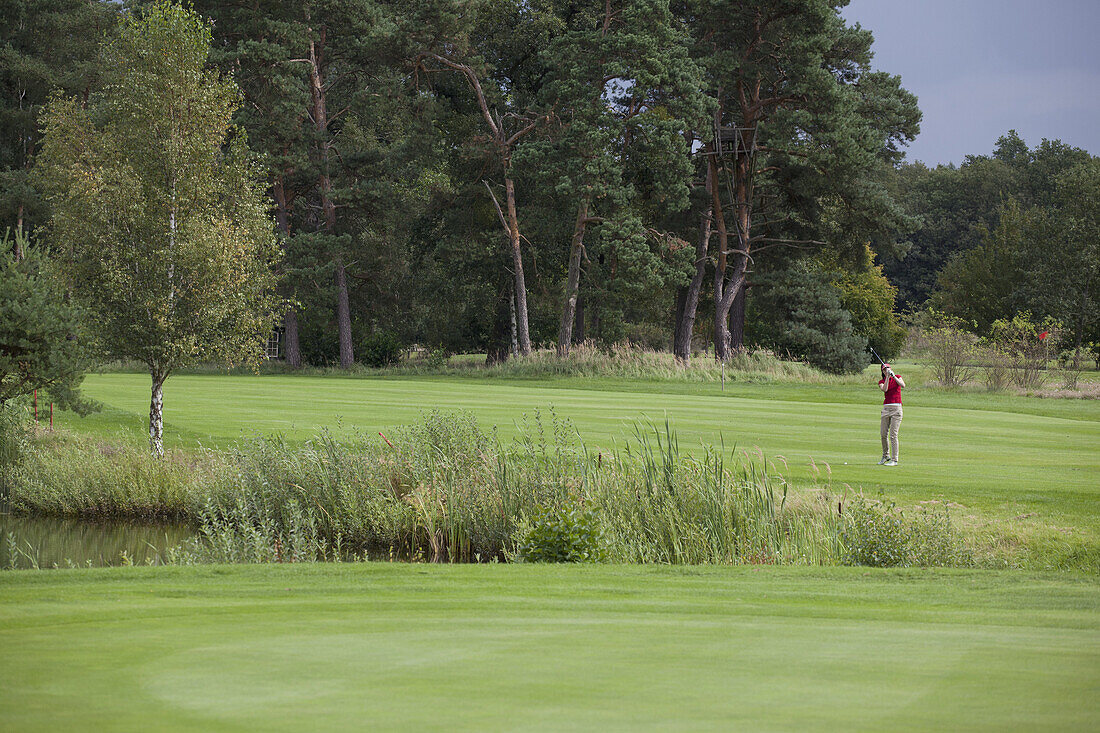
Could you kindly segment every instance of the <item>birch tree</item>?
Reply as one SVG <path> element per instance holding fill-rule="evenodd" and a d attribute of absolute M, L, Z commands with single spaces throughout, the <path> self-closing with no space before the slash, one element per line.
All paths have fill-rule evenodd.
<path fill-rule="evenodd" d="M 197 362 L 213 361 L 233 365 L 261 358 L 263 342 L 270 333 L 278 305 L 273 294 L 278 249 L 264 194 L 262 172 L 252 159 L 243 133 L 230 125 L 241 95 L 232 80 L 209 67 L 210 27 L 195 13 L 167 2 L 155 2 L 124 18 L 116 37 L 103 48 L 105 66 L 113 71 L 103 91 L 92 95 L 86 108 L 71 99 L 54 97 L 45 111 L 44 142 L 37 169 L 55 214 L 46 231 L 55 249 L 72 260 L 69 269 L 74 295 L 88 305 L 104 350 L 114 358 L 139 361 L 148 368 L 151 379 L 149 436 L 152 453 L 163 454 L 163 384 L 173 371 Z"/>

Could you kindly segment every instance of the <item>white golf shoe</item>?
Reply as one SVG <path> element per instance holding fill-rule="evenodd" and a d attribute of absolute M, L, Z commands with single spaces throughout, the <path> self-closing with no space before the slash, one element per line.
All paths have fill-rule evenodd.
<path fill-rule="evenodd" d="M 886 457 L 883 457 L 878 463 L 878 465 L 884 465 L 890 460 Z"/>
<path fill-rule="evenodd" d="M 883 465 L 890 467 L 896 466 L 899 465 L 897 460 L 887 460 Z"/>

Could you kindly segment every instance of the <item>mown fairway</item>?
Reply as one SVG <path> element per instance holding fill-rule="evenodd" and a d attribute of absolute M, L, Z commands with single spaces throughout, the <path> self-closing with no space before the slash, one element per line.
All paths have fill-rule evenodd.
<path fill-rule="evenodd" d="M 372 564 L 92 570 L 0 573 L 0 728 L 15 731 L 98 730 L 445 730 L 588 729 L 895 730 L 1094 730 L 1100 711 L 1100 587 L 1092 580 L 1014 573 L 838 569 L 507 566 L 423 566 Z"/>
<path fill-rule="evenodd" d="M 935 390 L 909 390 L 902 432 L 902 465 L 894 469 L 879 467 L 878 413 L 881 396 L 871 378 L 866 385 L 734 384 L 721 391 L 719 385 L 599 380 L 505 380 L 407 377 L 361 378 L 286 376 L 226 376 L 176 375 L 165 387 L 166 440 L 177 445 L 226 444 L 260 433 L 280 432 L 298 440 L 311 436 L 322 426 L 380 441 L 375 433 L 413 422 L 427 409 L 472 411 L 486 429 L 496 426 L 504 438 L 514 435 L 523 415 L 553 407 L 558 415 L 573 421 L 587 446 L 604 449 L 627 442 L 639 420 L 663 425 L 666 415 L 678 435 L 681 449 L 691 450 L 704 443 L 752 450 L 758 446 L 769 458 L 783 455 L 796 479 L 808 478 L 810 461 L 830 465 L 834 489 L 847 484 L 913 501 L 944 497 L 976 510 L 998 509 L 1004 516 L 1039 510 L 1046 518 L 1087 524 L 1100 517 L 1100 402 L 946 393 Z M 145 441 L 149 377 L 136 374 L 102 374 L 88 377 L 86 393 L 108 405 L 106 412 L 83 419 L 65 414 L 59 422 L 78 430 L 135 441 Z"/>

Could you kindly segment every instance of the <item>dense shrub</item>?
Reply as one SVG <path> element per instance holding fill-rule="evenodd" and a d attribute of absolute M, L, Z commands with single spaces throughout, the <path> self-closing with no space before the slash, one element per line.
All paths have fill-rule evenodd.
<path fill-rule="evenodd" d="M 890 360 L 896 358 L 905 342 L 906 332 L 900 323 L 895 308 L 897 288 L 888 281 L 882 271 L 882 267 L 873 263 L 874 255 L 868 246 L 860 255 L 862 262 L 844 264 L 835 256 L 822 255 L 823 268 L 835 274 L 835 284 L 839 292 L 841 305 L 849 313 L 854 331 L 868 340 L 870 346 L 885 359 Z"/>
<path fill-rule="evenodd" d="M 954 566 L 971 564 L 970 558 L 962 547 L 953 528 L 946 507 L 936 510 L 923 510 L 915 516 L 908 516 L 892 502 L 870 500 L 859 497 L 846 507 L 842 539 L 845 550 L 845 559 L 849 564 L 877 567 L 914 566 Z"/>
<path fill-rule="evenodd" d="M 1062 352 L 1059 356 L 1055 373 L 1058 378 L 1060 388 L 1068 390 L 1074 390 L 1078 389 L 1081 376 L 1085 368 L 1084 355 L 1081 349 L 1071 349 Z"/>
<path fill-rule="evenodd" d="M 395 365 L 401 361 L 402 345 L 396 336 L 388 332 L 375 332 L 363 338 L 359 345 L 356 355 L 358 360 L 369 367 L 380 368 Z"/>
<path fill-rule="evenodd" d="M 979 349 L 979 355 L 984 367 L 984 379 L 987 389 L 992 392 L 1002 392 L 1009 386 L 1011 364 L 1009 355 L 997 343 L 991 343 Z"/>
<path fill-rule="evenodd" d="M 551 508 L 539 507 L 534 515 L 521 524 L 517 531 L 518 557 L 525 562 L 543 562 L 554 563 L 577 562 L 599 562 L 605 559 L 604 539 L 597 517 L 593 511 L 576 504 Z"/>

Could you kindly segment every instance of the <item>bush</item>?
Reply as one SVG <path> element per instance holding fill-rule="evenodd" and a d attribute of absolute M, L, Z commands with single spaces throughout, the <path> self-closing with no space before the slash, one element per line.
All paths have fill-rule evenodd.
<path fill-rule="evenodd" d="M 396 336 L 389 332 L 378 332 L 366 336 L 360 344 L 357 356 L 360 361 L 370 367 L 379 368 L 395 365 L 401 361 L 402 345 Z"/>
<path fill-rule="evenodd" d="M 1061 389 L 1072 390 L 1078 389 L 1080 377 L 1084 370 L 1084 355 L 1079 348 L 1062 352 L 1058 359 L 1057 373 Z"/>
<path fill-rule="evenodd" d="M 933 566 L 965 566 L 973 563 L 961 545 L 952 526 L 946 505 L 940 510 L 924 510 L 914 518 L 907 517 L 893 502 L 869 500 L 861 496 L 851 503 L 845 511 L 846 523 L 841 534 L 848 564 L 876 567 Z"/>
<path fill-rule="evenodd" d="M 434 348 L 429 351 L 424 364 L 430 369 L 442 369 L 449 366 L 451 354 L 446 348 Z"/>
<path fill-rule="evenodd" d="M 1096 370 L 1100 370 L 1100 341 L 1093 341 L 1085 344 L 1084 348 L 1094 361 Z"/>
<path fill-rule="evenodd" d="M 997 344 L 990 344 L 981 349 L 980 354 L 985 366 L 984 379 L 987 389 L 992 392 L 1000 392 L 1006 389 L 1010 381 L 1010 368 L 1011 364 L 1009 355 Z"/>
<path fill-rule="evenodd" d="M 900 352 L 906 337 L 906 331 L 901 325 L 894 309 L 898 289 L 887 281 L 880 265 L 874 264 L 874 255 L 869 246 L 865 246 L 861 261 L 856 268 L 850 263 L 845 267 L 837 256 L 822 256 L 822 263 L 826 270 L 837 272 L 835 283 L 840 293 L 841 306 L 849 312 L 854 332 L 866 337 L 871 347 L 886 360 L 894 359 Z"/>
<path fill-rule="evenodd" d="M 977 354 L 978 338 L 966 329 L 974 325 L 957 318 L 929 308 L 918 316 L 921 340 L 925 349 L 929 366 L 933 371 L 936 380 L 945 386 L 956 387 L 970 380 L 974 372 L 971 362 Z"/>
<path fill-rule="evenodd" d="M 520 559 L 525 562 L 546 562 L 553 563 L 576 562 L 602 562 L 605 557 L 604 539 L 595 512 L 575 504 L 567 506 L 554 508 L 540 507 L 532 517 L 518 528 L 516 540 Z"/>
<path fill-rule="evenodd" d="M 1033 321 L 1030 312 L 1017 313 L 1012 319 L 999 319 L 992 324 L 990 336 L 1009 355 L 1010 365 L 1010 378 L 1013 384 L 1023 389 L 1037 389 L 1043 385 L 1045 369 L 1054 356 L 1061 331 L 1060 323 L 1048 318 L 1040 322 Z"/>

